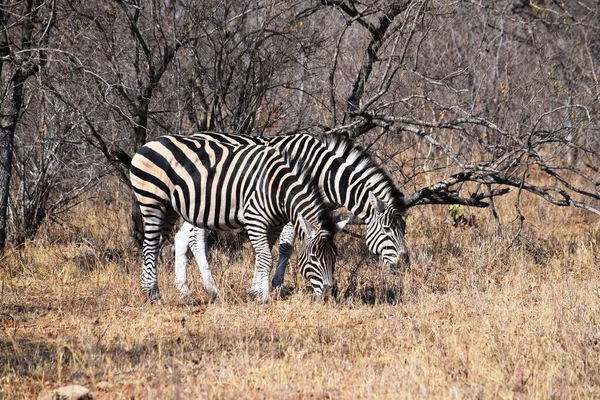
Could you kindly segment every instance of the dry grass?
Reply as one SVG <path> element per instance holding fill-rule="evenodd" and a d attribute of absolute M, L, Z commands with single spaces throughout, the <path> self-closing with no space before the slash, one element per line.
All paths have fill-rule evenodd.
<path fill-rule="evenodd" d="M 313 300 L 293 268 L 287 277 L 291 295 L 260 307 L 247 299 L 252 271 L 250 246 L 230 240 L 220 243 L 211 256 L 223 300 L 214 304 L 195 305 L 180 303 L 173 281 L 172 263 L 164 260 L 160 266 L 160 285 L 164 298 L 163 304 L 145 304 L 138 288 L 140 255 L 129 250 L 126 219 L 119 210 L 127 207 L 97 205 L 76 210 L 65 226 L 50 225 L 43 238 L 11 252 L 2 260 L 0 310 L 0 396 L 8 398 L 34 398 L 40 391 L 73 382 L 89 386 L 95 398 L 529 398 L 585 398 L 600 397 L 600 224 L 596 217 L 569 210 L 550 208 L 531 199 L 525 205 L 527 225 L 513 245 L 497 239 L 489 211 L 466 211 L 475 216 L 476 227 L 452 227 L 446 208 L 425 207 L 411 212 L 408 237 L 414 268 L 401 279 L 379 270 L 362 243 L 346 234 L 338 238 L 341 255 L 337 272 L 340 288 L 339 302 L 320 303 Z M 192 269 L 192 289 L 201 301 L 205 298 L 196 268 Z M 511 198 L 498 204 L 503 215 L 512 214 Z M 514 235 L 517 229 L 506 220 L 507 236 Z M 240 252 L 228 251 L 230 246 L 242 247 Z"/>

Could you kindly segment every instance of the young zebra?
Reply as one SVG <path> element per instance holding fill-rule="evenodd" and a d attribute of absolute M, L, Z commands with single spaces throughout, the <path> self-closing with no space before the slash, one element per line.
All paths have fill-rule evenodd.
<path fill-rule="evenodd" d="M 131 160 L 130 179 L 144 219 L 143 266 L 141 285 L 143 291 L 152 299 L 159 298 L 156 269 L 157 252 L 162 238 L 171 231 L 179 216 L 191 224 L 210 230 L 235 230 L 245 225 L 255 251 L 255 272 L 251 292 L 261 302 L 267 302 L 269 294 L 269 275 L 272 263 L 271 248 L 283 225 L 291 221 L 297 234 L 304 240 L 299 258 L 300 271 L 310 282 L 317 295 L 325 295 L 333 285 L 333 269 L 337 252 L 332 237 L 337 230 L 331 219 L 318 189 L 305 174 L 299 174 L 292 169 L 281 154 L 274 149 L 259 145 L 237 146 L 205 140 L 199 137 L 164 136 L 144 144 Z"/>
<path fill-rule="evenodd" d="M 223 143 L 236 144 L 262 144 L 288 152 L 293 160 L 302 160 L 306 168 L 306 172 L 311 175 L 322 191 L 327 203 L 334 207 L 344 206 L 367 224 L 366 243 L 370 251 L 380 256 L 384 263 L 396 271 L 400 265 L 407 267 L 410 262 L 404 240 L 405 228 L 403 217 L 406 210 L 403 194 L 396 188 L 387 174 L 372 161 L 369 155 L 342 136 L 327 136 L 320 141 L 309 135 L 303 134 L 273 137 L 255 137 L 207 132 L 192 135 Z M 206 235 L 204 231 L 185 223 L 175 236 L 176 267 L 176 284 L 184 297 L 190 293 L 187 284 L 187 260 L 186 253 L 189 246 L 197 261 L 202 277 L 205 290 L 215 298 L 218 292 L 208 265 L 206 253 Z M 286 226 L 280 236 L 279 259 L 275 276 L 273 280 L 273 286 L 278 287 L 282 286 L 286 267 L 292 252 L 295 235 L 293 227 Z"/>

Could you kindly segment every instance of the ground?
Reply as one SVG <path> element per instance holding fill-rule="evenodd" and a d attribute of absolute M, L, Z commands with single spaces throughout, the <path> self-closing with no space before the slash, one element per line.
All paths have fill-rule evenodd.
<path fill-rule="evenodd" d="M 70 218 L 48 224 L 46 231 L 20 249 L 10 249 L 0 262 L 0 398 L 34 398 L 42 391 L 73 383 L 89 387 L 94 398 L 463 398 L 600 398 L 600 223 L 597 216 L 570 209 L 554 208 L 531 199 L 524 203 L 525 226 L 519 231 L 510 197 L 498 205 L 504 228 L 504 239 L 498 237 L 496 224 L 489 210 L 464 210 L 468 223 L 454 223 L 447 206 L 415 208 L 409 213 L 407 242 L 413 262 L 410 271 L 395 277 L 371 256 L 359 237 L 365 228 L 354 227 L 337 238 L 340 255 L 336 272 L 340 287 L 338 298 L 327 302 L 315 300 L 292 264 L 285 284 L 290 294 L 261 306 L 247 298 L 252 274 L 252 253 L 250 245 L 232 234 L 216 244 L 210 256 L 221 293 L 220 301 L 208 304 L 196 268 L 190 263 L 191 287 L 197 303 L 181 301 L 173 283 L 172 258 L 165 253 L 159 267 L 162 303 L 146 304 L 139 289 L 140 253 L 129 247 L 128 223 L 122 205 L 81 205 Z"/>

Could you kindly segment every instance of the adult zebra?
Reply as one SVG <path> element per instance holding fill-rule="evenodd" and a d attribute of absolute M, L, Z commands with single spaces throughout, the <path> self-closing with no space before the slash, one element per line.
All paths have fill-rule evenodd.
<path fill-rule="evenodd" d="M 272 137 L 254 137 L 239 135 L 208 132 L 191 135 L 228 144 L 261 144 L 288 152 L 295 161 L 302 160 L 308 174 L 312 176 L 322 192 L 327 203 L 335 208 L 344 206 L 367 224 L 366 243 L 371 252 L 380 256 L 383 261 L 395 271 L 399 265 L 408 266 L 409 260 L 404 238 L 405 230 L 404 216 L 406 209 L 403 194 L 396 188 L 388 175 L 374 163 L 368 154 L 343 136 L 324 136 L 321 142 L 310 135 L 302 134 Z M 202 277 L 205 290 L 214 297 L 219 294 L 208 264 L 206 253 L 206 232 L 185 223 L 175 236 L 176 270 L 175 283 L 184 298 L 190 293 L 187 283 L 187 252 L 188 244 L 197 261 Z M 279 259 L 273 284 L 276 288 L 283 284 L 285 270 L 292 252 L 295 235 L 292 227 L 286 226 L 281 234 L 279 252 Z"/>
<path fill-rule="evenodd" d="M 318 189 L 306 175 L 293 170 L 281 154 L 274 149 L 258 145 L 237 146 L 206 140 L 200 137 L 164 136 L 147 143 L 141 147 L 131 160 L 130 179 L 144 219 L 143 266 L 141 285 L 143 291 L 152 299 L 159 297 L 156 269 L 157 252 L 162 238 L 171 231 L 179 216 L 191 224 L 210 230 L 231 230 L 246 226 L 256 257 L 255 273 L 251 291 L 261 303 L 267 301 L 269 294 L 269 275 L 272 262 L 271 248 L 283 225 L 291 220 L 296 231 L 304 240 L 299 260 L 301 273 L 310 281 L 317 295 L 325 295 L 333 285 L 333 269 L 337 253 L 332 237 L 336 230 Z"/>

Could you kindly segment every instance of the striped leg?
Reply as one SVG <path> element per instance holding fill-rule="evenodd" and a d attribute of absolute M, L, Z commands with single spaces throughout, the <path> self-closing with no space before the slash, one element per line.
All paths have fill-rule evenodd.
<path fill-rule="evenodd" d="M 269 277 L 272 264 L 272 255 L 270 249 L 267 231 L 264 227 L 261 229 L 255 226 L 248 229 L 249 238 L 253 246 L 255 253 L 255 268 L 253 282 L 250 291 L 251 296 L 255 297 L 260 303 L 267 303 L 269 296 Z"/>
<path fill-rule="evenodd" d="M 156 268 L 158 252 L 164 238 L 169 234 L 178 218 L 176 211 L 171 208 L 164 210 L 142 206 L 141 210 L 144 217 L 144 230 L 143 253 L 144 263 L 142 271 L 141 286 L 142 290 L 151 301 L 160 300 L 160 294 L 157 281 L 157 268 Z"/>
<path fill-rule="evenodd" d="M 162 238 L 166 240 L 166 239 L 173 229 L 179 218 L 179 214 L 172 208 L 167 208 L 165 215 L 161 233 Z"/>
<path fill-rule="evenodd" d="M 279 253 L 279 257 L 275 275 L 272 282 L 274 287 L 280 289 L 283 285 L 285 272 L 293 251 L 295 238 L 295 232 L 293 224 L 290 221 L 283 229 L 280 236 Z"/>
<path fill-rule="evenodd" d="M 156 267 L 158 251 L 161 243 L 161 234 L 164 217 L 162 213 L 159 215 L 145 215 L 144 220 L 145 220 L 144 237 L 142 248 L 143 254 L 143 265 L 141 279 L 141 289 L 147 297 L 151 301 L 160 299 L 160 295 L 157 282 L 157 272 Z"/>

